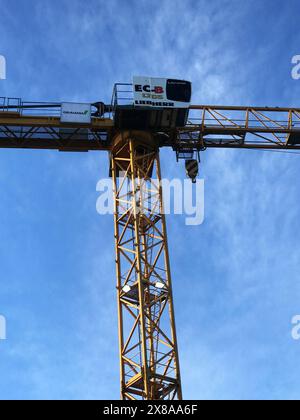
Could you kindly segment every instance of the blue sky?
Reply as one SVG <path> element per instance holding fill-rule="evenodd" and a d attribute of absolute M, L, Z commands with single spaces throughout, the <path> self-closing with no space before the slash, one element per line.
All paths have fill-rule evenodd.
<path fill-rule="evenodd" d="M 168 225 L 184 396 L 188 399 L 298 399 L 300 394 L 299 375 L 300 342 L 291 340 L 291 318 L 300 312 L 299 239 L 300 187 L 299 183 L 300 157 L 266 152 L 209 150 L 203 154 L 201 175 L 205 180 L 205 223 L 197 227 L 185 226 L 184 217 L 168 216 Z M 0 31 L 0 53 L 7 58 L 7 80 L 0 82 L 0 96 L 20 97 L 29 101 L 109 101 L 113 85 L 117 81 L 129 82 L 134 74 L 183 78 L 193 81 L 195 103 L 250 105 L 299 106 L 300 82 L 291 79 L 291 58 L 300 52 L 299 18 L 300 6 L 297 0 L 235 1 L 117 0 L 88 2 L 60 0 L 42 1 L 1 0 Z M 108 158 L 105 153 L 63 154 L 53 151 L 1 150 L 0 155 L 0 218 L 1 222 L 0 263 L 0 313 L 7 317 L 7 341 L 0 341 L 0 399 L 119 399 L 119 376 L 113 230 L 113 218 L 96 214 L 97 181 L 108 175 Z M 182 165 L 176 163 L 173 151 L 163 150 L 162 163 L 164 177 L 185 177 Z"/>

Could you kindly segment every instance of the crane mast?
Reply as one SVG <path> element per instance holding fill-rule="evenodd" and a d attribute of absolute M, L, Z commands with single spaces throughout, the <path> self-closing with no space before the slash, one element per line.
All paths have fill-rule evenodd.
<path fill-rule="evenodd" d="M 159 155 L 159 147 L 150 133 L 132 131 L 119 133 L 113 140 L 112 155 L 112 167 L 115 203 L 115 230 L 119 331 L 121 379 L 121 398 L 131 400 L 140 398 L 149 400 L 182 399 L 178 351 L 175 325 L 171 278 L 165 217 L 163 209 Z"/>
<path fill-rule="evenodd" d="M 182 399 L 182 392 L 171 277 L 166 224 L 163 205 L 159 152 L 162 147 L 171 147 L 176 153 L 177 159 L 194 160 L 204 151 L 209 148 L 252 149 L 286 151 L 300 150 L 300 108 L 215 106 L 207 105 L 190 105 L 187 111 L 151 107 L 138 109 L 133 106 L 118 106 L 118 90 L 115 86 L 112 104 L 107 106 L 99 102 L 92 104 L 93 111 L 89 122 L 63 122 L 61 118 L 62 103 L 23 102 L 19 99 L 0 98 L 0 148 L 47 149 L 68 152 L 107 151 L 110 155 L 110 173 L 113 179 L 114 197 L 114 215 L 116 259 L 121 394 L 123 400 L 167 400 Z M 142 95 L 142 86 L 138 86 L 138 93 Z M 185 114 L 186 120 L 180 123 Z"/>

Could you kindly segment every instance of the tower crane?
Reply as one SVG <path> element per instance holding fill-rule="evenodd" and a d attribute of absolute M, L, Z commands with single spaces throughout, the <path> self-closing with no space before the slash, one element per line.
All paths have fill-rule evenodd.
<path fill-rule="evenodd" d="M 0 148 L 41 149 L 52 149 L 64 152 L 106 151 L 110 155 L 110 174 L 113 180 L 114 198 L 114 227 L 116 260 L 121 400 L 169 400 L 182 399 L 182 393 L 168 245 L 161 184 L 152 182 L 154 178 L 161 181 L 160 148 L 167 147 L 174 149 L 177 160 L 185 160 L 187 174 L 194 182 L 197 175 L 200 154 L 209 148 L 252 149 L 284 151 L 300 150 L 300 108 L 218 106 L 206 105 L 191 105 L 191 83 L 173 79 L 135 77 L 130 84 L 117 83 L 114 87 L 112 101 L 108 105 L 101 102 L 85 104 L 38 102 L 25 102 L 18 98 L 0 98 Z M 149 200 L 154 204 L 149 209 Z"/>

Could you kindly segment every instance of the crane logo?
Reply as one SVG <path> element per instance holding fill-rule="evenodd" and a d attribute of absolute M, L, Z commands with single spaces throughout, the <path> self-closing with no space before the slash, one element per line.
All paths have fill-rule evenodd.
<path fill-rule="evenodd" d="M 140 98 L 135 100 L 135 105 L 144 106 L 151 106 L 170 107 L 174 107 L 174 102 L 164 101 L 165 97 L 165 91 L 163 86 L 154 85 L 153 87 L 149 84 L 143 85 L 145 84 L 134 84 L 135 97 Z"/>
<path fill-rule="evenodd" d="M 6 78 L 6 60 L 4 56 L 0 55 L 0 80 L 5 80 Z"/>
<path fill-rule="evenodd" d="M 62 103 L 61 108 L 61 122 L 66 123 L 84 123 L 88 124 L 91 123 L 91 104 L 79 103 Z"/>
<path fill-rule="evenodd" d="M 292 73 L 291 74 L 293 79 L 295 80 L 299 80 L 300 78 L 300 55 L 294 55 L 292 59 L 292 64 L 294 65 L 292 69 Z"/>
<path fill-rule="evenodd" d="M 151 85 L 148 84 L 148 85 L 135 84 L 135 92 L 143 92 L 147 94 L 153 93 L 154 94 L 160 95 L 164 94 L 164 88 L 161 86 L 153 86 L 151 89 Z M 160 97 L 160 99 L 163 99 L 163 97 Z"/>
<path fill-rule="evenodd" d="M 170 108 L 188 108 L 191 100 L 191 83 L 186 81 L 171 79 L 137 76 L 133 76 L 133 85 L 134 105 L 138 107 L 147 107 Z"/>
<path fill-rule="evenodd" d="M 0 315 L 0 340 L 6 340 L 6 318 L 2 315 Z"/>

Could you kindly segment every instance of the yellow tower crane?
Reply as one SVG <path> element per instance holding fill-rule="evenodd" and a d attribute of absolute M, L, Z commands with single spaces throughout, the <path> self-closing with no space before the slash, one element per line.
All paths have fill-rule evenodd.
<path fill-rule="evenodd" d="M 171 147 L 176 153 L 177 159 L 185 159 L 188 176 L 194 181 L 198 171 L 199 153 L 209 148 L 254 149 L 282 151 L 300 150 L 300 109 L 291 108 L 191 105 L 191 83 L 172 79 L 137 78 L 130 84 L 115 84 L 112 103 L 108 105 L 98 102 L 91 104 L 26 102 L 13 98 L 0 98 L 0 148 L 45 149 L 54 149 L 65 152 L 72 151 L 107 151 L 110 156 L 110 174 L 113 180 L 115 206 L 114 210 L 119 336 L 121 398 L 125 400 L 169 400 L 182 399 L 182 393 L 169 257 L 166 224 L 160 183 L 161 177 L 159 150 L 163 147 Z"/>

